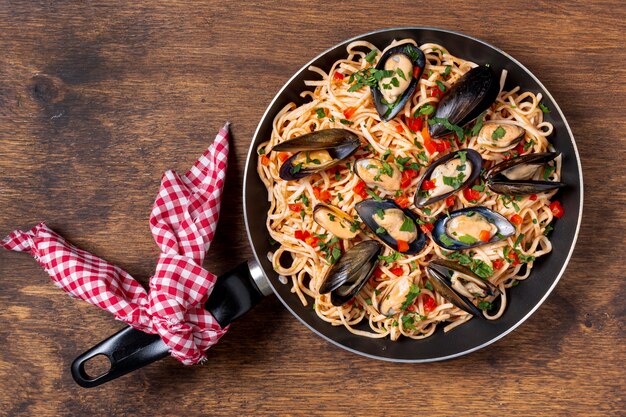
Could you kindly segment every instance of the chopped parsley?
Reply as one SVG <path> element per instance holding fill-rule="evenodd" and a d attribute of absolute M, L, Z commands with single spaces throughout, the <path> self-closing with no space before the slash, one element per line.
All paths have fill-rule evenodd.
<path fill-rule="evenodd" d="M 389 70 L 377 70 L 374 68 L 369 68 L 360 70 L 350 75 L 348 83 L 353 84 L 349 87 L 348 92 L 352 92 L 356 91 L 365 86 L 369 86 L 371 87 L 375 86 L 384 78 L 392 77 L 396 72 Z"/>
<path fill-rule="evenodd" d="M 447 65 L 442 75 L 445 77 L 446 77 L 450 74 L 451 70 L 451 66 L 449 65 Z"/>
<path fill-rule="evenodd" d="M 444 234 L 443 234 L 439 236 L 439 238 L 444 245 L 448 246 L 452 246 L 454 245 L 454 241 Z"/>
<path fill-rule="evenodd" d="M 380 197 L 375 193 L 371 190 L 370 189 L 366 189 L 366 193 L 372 197 L 375 201 L 380 202 L 383 200 L 381 197 Z"/>
<path fill-rule="evenodd" d="M 425 286 L 428 290 L 433 291 L 434 291 L 434 288 L 430 282 L 430 281 L 427 280 L 425 284 Z"/>
<path fill-rule="evenodd" d="M 352 125 L 355 123 L 346 119 L 340 119 L 340 123 L 346 125 Z"/>
<path fill-rule="evenodd" d="M 459 176 L 453 177 L 443 176 L 443 180 L 444 184 L 448 185 L 454 188 L 454 189 L 458 189 L 463 183 L 464 178 L 465 180 L 465 175 L 462 171 L 457 175 Z"/>
<path fill-rule="evenodd" d="M 382 227 L 378 227 L 375 232 L 378 234 L 385 234 L 387 233 L 386 229 Z"/>
<path fill-rule="evenodd" d="M 365 60 L 370 64 L 373 64 L 375 59 L 378 54 L 378 51 L 374 49 L 373 49 L 365 56 Z"/>
<path fill-rule="evenodd" d="M 264 155 L 266 152 L 266 147 L 264 146 L 260 148 L 259 148 L 257 152 L 258 152 L 258 155 Z"/>
<path fill-rule="evenodd" d="M 296 174 L 301 171 L 303 167 L 303 163 L 298 163 L 290 168 L 290 172 L 293 174 Z"/>
<path fill-rule="evenodd" d="M 325 110 L 321 108 L 317 108 L 319 109 L 316 109 L 317 118 L 320 119 L 325 118 L 326 116 Z"/>
<path fill-rule="evenodd" d="M 550 109 L 547 106 L 540 102 L 538 105 L 544 114 L 545 113 L 550 113 Z"/>
<path fill-rule="evenodd" d="M 446 92 L 446 87 L 440 80 L 436 80 L 436 83 L 439 89 L 442 93 L 445 92 Z"/>
<path fill-rule="evenodd" d="M 357 232 L 357 231 L 360 227 L 360 222 L 357 220 L 355 220 L 355 221 L 351 223 L 350 231 L 353 233 Z"/>
<path fill-rule="evenodd" d="M 480 260 L 473 258 L 473 254 L 466 254 L 458 252 L 451 252 L 445 253 L 444 251 L 444 255 L 449 259 L 458 260 L 461 265 L 469 267 L 471 271 L 481 278 L 486 279 L 493 275 L 493 268 L 484 262 Z"/>
<path fill-rule="evenodd" d="M 447 129 L 455 132 L 460 141 L 464 141 L 465 135 L 464 130 L 460 127 L 449 122 L 450 121 L 446 118 L 434 117 L 428 120 L 428 125 L 441 124 Z"/>
<path fill-rule="evenodd" d="M 556 168 L 553 166 L 549 165 L 545 168 L 543 176 L 544 180 L 548 180 L 549 178 L 555 170 Z"/>
<path fill-rule="evenodd" d="M 404 49 L 404 53 L 409 56 L 412 62 L 413 62 L 417 61 L 420 56 L 418 52 L 415 48 L 415 47 L 411 45 L 407 45 Z"/>
<path fill-rule="evenodd" d="M 303 193 L 302 192 L 299 197 L 294 200 L 294 202 L 302 201 L 308 208 L 309 205 L 309 200 L 307 196 Z"/>
<path fill-rule="evenodd" d="M 378 255 L 378 259 L 387 263 L 390 264 L 398 260 L 400 257 L 401 256 L 399 252 L 395 252 L 394 250 L 391 255 L 387 256 Z"/>
<path fill-rule="evenodd" d="M 554 222 L 552 222 L 545 228 L 544 233 L 544 235 L 547 236 L 551 233 L 554 228 Z"/>
<path fill-rule="evenodd" d="M 484 111 L 477 119 L 477 120 L 470 132 L 472 136 L 477 136 L 482 128 L 483 127 L 484 117 L 487 112 L 488 111 Z"/>
<path fill-rule="evenodd" d="M 383 220 L 385 216 L 384 215 L 384 211 L 382 209 L 378 209 L 376 212 L 376 215 L 382 220 Z"/>
<path fill-rule="evenodd" d="M 492 309 L 492 305 L 490 302 L 482 301 L 478 303 L 478 308 L 484 311 L 488 311 Z"/>
<path fill-rule="evenodd" d="M 492 140 L 496 141 L 500 139 L 505 136 L 506 132 L 506 131 L 503 127 L 499 126 L 493 131 L 493 132 L 491 136 Z"/>
<path fill-rule="evenodd" d="M 339 240 L 337 237 L 333 237 L 327 242 L 323 242 L 322 240 L 318 241 L 318 247 L 320 251 L 324 253 L 326 259 L 330 264 L 334 264 L 341 256 L 341 249 L 337 245 Z"/>
<path fill-rule="evenodd" d="M 412 219 L 411 220 L 408 216 L 404 216 L 403 222 L 399 230 L 401 231 L 408 232 L 413 232 L 415 229 L 415 225 Z"/>
<path fill-rule="evenodd" d="M 429 104 L 425 104 L 416 110 L 413 117 L 417 117 L 421 115 L 430 115 L 434 113 L 435 109 L 434 105 Z"/>
<path fill-rule="evenodd" d="M 468 245 L 471 245 L 477 242 L 477 239 L 470 235 L 464 234 L 466 235 L 463 235 L 459 236 L 458 240 Z"/>
<path fill-rule="evenodd" d="M 409 306 L 411 306 L 416 298 L 420 293 L 420 289 L 417 285 L 413 284 L 411 284 L 407 295 L 405 300 L 402 304 L 401 308 L 402 310 L 406 310 Z"/>

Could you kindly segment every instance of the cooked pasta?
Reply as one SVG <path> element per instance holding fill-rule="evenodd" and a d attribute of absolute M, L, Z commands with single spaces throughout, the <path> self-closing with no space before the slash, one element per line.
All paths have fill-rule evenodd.
<path fill-rule="evenodd" d="M 477 121 L 465 126 L 467 137 L 450 136 L 437 140 L 428 137 L 427 122 L 442 95 L 464 74 L 477 65 L 453 55 L 442 45 L 427 43 L 419 46 L 426 58 L 426 65 L 415 91 L 396 117 L 389 121 L 382 121 L 374 105 L 368 84 L 355 89 L 355 73 L 374 66 L 384 52 L 366 41 L 355 41 L 347 46 L 347 56 L 326 69 L 310 67 L 314 79 L 305 83 L 314 89 L 301 92 L 304 104 L 290 103 L 275 115 L 271 137 L 259 146 L 258 174 L 267 188 L 270 207 L 267 218 L 267 229 L 275 244 L 268 256 L 280 277 L 305 306 L 311 305 L 320 318 L 334 326 L 344 326 L 351 332 L 365 337 L 398 339 L 402 336 L 419 339 L 432 335 L 440 324 L 445 332 L 470 320 L 472 315 L 457 307 L 433 289 L 427 280 L 425 268 L 433 259 L 449 259 L 467 266 L 479 276 L 494 284 L 500 291 L 499 298 L 479 305 L 487 319 L 496 320 L 507 310 L 507 290 L 529 277 L 536 258 L 549 253 L 553 248 L 546 234 L 552 227 L 555 208 L 551 200 L 556 190 L 517 197 L 493 193 L 481 180 L 449 197 L 422 208 L 412 205 L 418 182 L 430 164 L 451 151 L 470 148 L 481 154 L 485 169 L 518 154 L 545 152 L 552 149 L 548 139 L 554 127 L 545 120 L 541 94 L 523 91 L 518 87 L 500 91 L 495 102 Z M 420 217 L 420 233 L 426 233 L 426 245 L 418 254 L 404 255 L 386 246 L 374 274 L 353 299 L 340 306 L 332 305 L 329 294 L 319 294 L 319 287 L 338 257 L 359 242 L 377 237 L 356 220 L 354 239 L 338 239 L 313 220 L 313 208 L 320 203 L 331 204 L 356 219 L 355 204 L 371 196 L 393 199 L 402 207 L 407 207 Z M 304 134 L 328 128 L 344 128 L 361 138 L 360 150 L 336 166 L 297 180 L 287 181 L 280 178 L 278 169 L 291 154 L 271 151 L 273 146 Z M 430 237 L 433 220 L 452 211 L 471 206 L 484 206 L 511 220 L 516 226 L 515 234 L 498 242 L 460 251 L 450 251 L 438 246 Z M 385 160 L 403 170 L 402 188 L 396 192 L 366 187 L 354 170 L 354 160 L 369 157 Z M 518 126 L 526 131 L 521 143 L 498 149 L 487 149 L 479 143 L 477 133 L 468 131 L 476 124 L 490 121 Z M 379 309 L 391 289 L 404 283 L 411 282 L 411 291 L 399 311 L 385 315 Z M 560 178 L 561 162 L 558 156 L 551 164 L 535 173 L 535 179 L 556 180 Z M 416 44 L 411 38 L 392 42 L 386 49 L 403 44 Z M 503 87 L 507 74 L 503 71 L 501 82 Z"/>

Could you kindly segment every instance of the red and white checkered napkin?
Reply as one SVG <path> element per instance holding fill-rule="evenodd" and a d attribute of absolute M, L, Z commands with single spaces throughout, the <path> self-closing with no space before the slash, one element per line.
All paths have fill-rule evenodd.
<path fill-rule="evenodd" d="M 182 176 L 171 170 L 163 175 L 161 186 L 150 216 L 151 231 L 161 251 L 155 274 L 150 280 L 149 293 L 125 271 L 69 243 L 42 223 L 27 232 L 16 230 L 0 242 L 1 246 L 13 251 L 29 251 L 50 275 L 55 284 L 70 294 L 113 313 L 117 319 L 147 333 L 158 333 L 171 350 L 171 354 L 185 364 L 199 363 L 205 358 L 204 351 L 218 341 L 228 328 L 222 329 L 215 319 L 203 306 L 215 283 L 217 277 L 200 266 L 214 236 L 219 216 L 221 198 L 227 167 L 229 129 L 228 122 L 220 131 L 214 142 L 187 173 Z"/>

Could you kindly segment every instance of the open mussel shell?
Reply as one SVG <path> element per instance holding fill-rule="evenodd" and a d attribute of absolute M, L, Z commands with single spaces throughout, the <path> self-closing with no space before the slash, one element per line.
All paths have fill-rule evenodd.
<path fill-rule="evenodd" d="M 503 216 L 485 207 L 479 206 L 475 206 L 454 211 L 445 216 L 438 218 L 434 225 L 433 230 L 431 234 L 434 241 L 441 247 L 450 250 L 463 250 L 494 243 L 505 239 L 515 234 L 516 230 L 515 226 Z M 490 240 L 486 241 L 481 240 L 479 236 L 457 235 L 456 236 L 449 233 L 449 224 L 456 218 L 461 216 L 467 221 L 472 221 L 472 218 L 482 222 L 486 221 L 489 225 L 489 227 L 494 229 Z M 468 237 L 472 237 L 471 241 Z"/>
<path fill-rule="evenodd" d="M 476 275 L 469 269 L 459 264 L 450 261 L 442 260 L 430 261 L 426 269 L 428 279 L 438 293 L 462 310 L 479 317 L 484 317 L 481 311 L 472 301 L 472 299 L 480 300 L 486 298 L 499 296 L 500 290 L 488 281 L 482 279 Z"/>
<path fill-rule="evenodd" d="M 499 80 L 492 68 L 484 65 L 471 69 L 455 82 L 441 100 L 434 115 L 435 118 L 443 118 L 447 119 L 449 123 L 462 127 L 476 118 L 494 102 L 500 90 Z M 436 123 L 429 126 L 429 132 L 432 137 L 440 137 L 452 132 L 442 124 Z"/>
<path fill-rule="evenodd" d="M 360 147 L 360 140 L 357 135 L 345 129 L 324 129 L 297 137 L 273 146 L 272 151 L 283 152 L 297 152 L 284 162 L 279 171 L 279 176 L 285 180 L 296 180 L 324 170 L 336 165 L 353 154 Z M 307 158 L 303 157 L 307 151 L 311 156 L 314 152 L 327 151 L 330 158 L 328 161 L 319 161 L 322 163 L 307 162 Z M 316 161 L 313 155 L 310 159 Z"/>
<path fill-rule="evenodd" d="M 413 212 L 407 209 L 404 209 L 397 205 L 393 200 L 385 199 L 381 201 L 377 201 L 373 199 L 366 199 L 356 204 L 355 208 L 365 225 L 385 244 L 394 250 L 398 252 L 398 241 L 387 231 L 380 233 L 381 224 L 377 220 L 377 214 L 381 209 L 384 213 L 385 210 L 396 209 L 400 211 L 413 222 L 414 230 L 416 234 L 415 238 L 411 241 L 407 241 L 409 247 L 407 251 L 403 252 L 405 254 L 415 254 L 421 251 L 426 243 L 426 238 L 419 227 L 418 216 Z M 401 227 L 402 220 L 394 226 Z"/>
<path fill-rule="evenodd" d="M 427 206 L 443 199 L 465 188 L 470 185 L 479 177 L 482 166 L 482 158 L 479 153 L 471 149 L 465 149 L 451 153 L 440 158 L 433 162 L 425 172 L 418 183 L 414 199 L 414 203 L 416 207 L 421 208 Z M 457 158 L 460 158 L 459 152 L 466 152 L 466 162 L 471 165 L 472 170 L 470 175 L 464 179 L 463 183 L 457 188 L 443 194 L 432 197 L 423 196 L 420 192 L 422 185 L 425 180 L 430 180 L 434 170 L 439 166 Z"/>
<path fill-rule="evenodd" d="M 390 192 L 395 192 L 401 188 L 402 174 L 395 165 L 373 158 L 364 158 L 354 161 L 354 173 L 358 176 L 370 187 L 376 186 Z"/>
<path fill-rule="evenodd" d="M 388 121 L 394 118 L 400 112 L 415 90 L 425 66 L 426 61 L 423 52 L 417 47 L 411 44 L 404 44 L 389 49 L 382 55 L 377 64 L 376 69 L 381 71 L 385 69 L 385 65 L 389 59 L 397 55 L 405 55 L 411 62 L 413 67 L 409 74 L 404 74 L 405 78 L 410 78 L 410 82 L 399 98 L 393 103 L 387 103 L 381 90 L 379 84 L 371 88 L 373 101 L 379 115 L 383 121 Z M 399 74 L 394 75 L 401 81 L 406 81 L 400 78 Z M 419 67 L 419 71 L 414 70 Z M 385 79 L 391 81 L 391 78 Z"/>
<path fill-rule="evenodd" d="M 559 155 L 555 152 L 546 152 L 544 153 L 533 153 L 519 156 L 502 162 L 496 165 L 488 171 L 486 175 L 488 187 L 493 191 L 500 194 L 515 195 L 523 195 L 534 194 L 564 187 L 565 183 L 554 181 L 549 181 L 531 180 L 539 168 L 553 160 Z"/>
<path fill-rule="evenodd" d="M 355 219 L 335 206 L 323 204 L 318 204 L 314 207 L 313 214 L 313 218 L 315 222 L 324 228 L 328 232 L 341 239 L 349 239 L 353 238 L 358 234 L 359 230 L 358 228 L 353 226 Z"/>
<path fill-rule="evenodd" d="M 336 306 L 342 305 L 351 299 L 357 294 L 373 273 L 378 261 L 378 257 L 381 253 L 383 248 L 381 244 L 373 240 L 368 240 L 359 243 L 344 253 L 330 269 L 320 287 L 319 294 L 331 293 L 331 303 Z"/>

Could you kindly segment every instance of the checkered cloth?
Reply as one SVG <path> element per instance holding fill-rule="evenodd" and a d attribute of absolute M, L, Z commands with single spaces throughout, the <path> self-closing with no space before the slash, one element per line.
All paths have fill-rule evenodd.
<path fill-rule="evenodd" d="M 202 268 L 203 259 L 214 236 L 219 216 L 221 198 L 227 167 L 229 129 L 228 122 L 220 131 L 214 142 L 187 173 L 181 176 L 170 170 L 163 175 L 161 186 L 150 216 L 151 231 L 161 251 L 155 274 L 150 280 L 150 292 L 146 291 L 133 277 L 118 267 L 72 245 L 42 223 L 27 231 L 16 230 L 3 240 L 0 245 L 12 251 L 29 251 L 49 274 L 56 285 L 73 296 L 98 306 L 114 314 L 116 318 L 139 330 L 152 334 L 158 333 L 171 350 L 171 355 L 188 365 L 200 362 L 205 358 L 204 351 L 218 341 L 228 328 L 222 329 L 213 316 L 202 307 L 216 282 L 216 276 Z"/>

